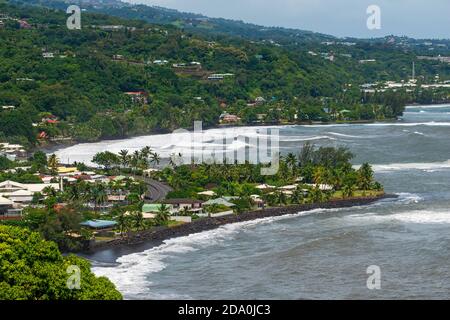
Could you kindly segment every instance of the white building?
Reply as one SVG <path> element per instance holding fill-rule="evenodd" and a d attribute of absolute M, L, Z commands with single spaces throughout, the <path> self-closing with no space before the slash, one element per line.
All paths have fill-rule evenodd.
<path fill-rule="evenodd" d="M 56 183 L 48 184 L 22 184 L 17 182 L 11 181 L 5 181 L 0 184 L 0 197 L 7 198 L 17 204 L 29 204 L 32 200 L 35 193 L 42 193 L 45 188 L 50 187 L 56 190 L 60 190 L 60 185 Z"/>

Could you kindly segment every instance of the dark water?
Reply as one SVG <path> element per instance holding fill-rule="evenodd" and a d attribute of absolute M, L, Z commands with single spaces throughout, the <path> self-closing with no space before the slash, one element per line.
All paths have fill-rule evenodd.
<path fill-rule="evenodd" d="M 370 206 L 335 210 L 318 210 L 291 216 L 273 218 L 225 226 L 219 229 L 168 241 L 161 246 L 138 253 L 121 256 L 115 264 L 105 264 L 98 261 L 108 261 L 117 253 L 107 252 L 93 256 L 96 274 L 108 276 L 126 297 L 132 299 L 167 299 L 171 298 L 204 299 L 425 299 L 450 298 L 450 268 L 448 264 L 450 256 L 450 107 L 409 107 L 403 119 L 395 123 L 382 124 L 314 126 L 292 126 L 282 128 L 281 146 L 285 152 L 298 149 L 308 139 L 320 145 L 346 145 L 356 154 L 355 165 L 367 161 L 375 164 L 376 176 L 385 186 L 387 192 L 399 194 L 399 199 L 382 201 Z M 366 283 L 368 276 L 365 270 L 373 264 L 381 269 L 381 290 L 368 290 Z"/>

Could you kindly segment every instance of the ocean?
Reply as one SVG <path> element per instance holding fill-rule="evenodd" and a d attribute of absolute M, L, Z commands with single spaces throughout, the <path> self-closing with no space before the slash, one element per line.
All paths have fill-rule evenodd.
<path fill-rule="evenodd" d="M 399 195 L 398 199 L 385 199 L 369 206 L 305 212 L 293 215 L 227 225 L 215 230 L 169 240 L 156 247 L 134 247 L 118 250 L 107 250 L 90 256 L 95 274 L 109 277 L 127 299 L 450 299 L 450 224 L 450 105 L 408 107 L 402 119 L 391 123 L 355 124 L 341 124 L 280 127 L 280 147 L 283 153 L 296 152 L 308 140 L 318 145 L 346 146 L 355 154 L 354 165 L 369 161 L 373 166 L 378 180 L 383 183 L 387 192 Z M 178 145 L 167 135 L 156 135 L 130 139 L 77 145 L 56 152 L 62 161 L 88 161 L 97 151 L 108 150 L 116 152 L 122 149 L 136 149 L 149 144 L 164 156 L 169 156 Z M 216 135 L 258 135 L 259 127 L 242 127 L 235 129 L 212 129 L 204 132 L 211 142 Z M 378 266 L 380 271 L 380 289 L 370 290 L 367 285 L 369 266 Z M 231 148 L 241 148 L 246 146 L 236 142 Z"/>

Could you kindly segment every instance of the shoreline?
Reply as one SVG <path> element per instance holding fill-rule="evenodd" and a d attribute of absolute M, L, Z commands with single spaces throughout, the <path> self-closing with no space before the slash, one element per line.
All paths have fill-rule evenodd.
<path fill-rule="evenodd" d="M 302 126 L 307 126 L 320 125 L 326 127 L 327 125 L 344 124 L 361 124 L 384 123 L 394 122 L 400 120 L 397 118 L 391 118 L 393 119 L 377 120 L 365 120 L 343 121 L 337 121 L 323 122 L 319 121 L 297 122 L 273 123 L 261 123 L 245 124 L 223 125 L 219 124 L 202 128 L 202 130 L 221 129 L 243 128 L 248 127 L 265 127 Z M 123 137 L 104 139 L 99 139 L 95 141 L 89 141 L 81 142 L 83 141 L 70 140 L 70 142 L 64 143 L 50 142 L 44 146 L 38 146 L 33 149 L 33 152 L 38 151 L 42 151 L 47 154 L 51 154 L 57 152 L 58 150 L 67 148 L 81 144 L 90 144 L 110 141 L 115 142 L 117 141 L 162 134 L 171 134 L 170 130 L 166 131 L 151 131 L 147 133 L 144 133 Z M 184 129 L 193 132 L 193 128 L 177 128 L 180 129 Z"/>
<path fill-rule="evenodd" d="M 251 211 L 237 215 L 233 215 L 211 218 L 202 218 L 189 223 L 173 227 L 159 227 L 149 230 L 133 233 L 127 238 L 92 244 L 87 250 L 82 251 L 77 254 L 88 259 L 99 260 L 104 260 L 101 262 L 115 263 L 116 259 L 124 255 L 140 252 L 157 247 L 162 244 L 167 240 L 191 235 L 219 228 L 224 225 L 267 218 L 287 215 L 319 209 L 349 208 L 359 206 L 365 206 L 384 199 L 397 198 L 397 195 L 389 194 L 385 194 L 380 196 L 343 199 L 330 201 L 325 203 L 294 205 L 283 207 L 276 207 L 263 210 Z"/>
<path fill-rule="evenodd" d="M 319 125 L 328 126 L 326 125 L 343 124 L 368 124 L 380 122 L 385 123 L 394 122 L 399 120 L 399 118 L 391 118 L 393 119 L 377 120 L 363 120 L 341 121 L 332 121 L 328 122 L 314 121 L 296 122 L 274 123 L 256 123 L 246 124 L 224 125 L 219 124 L 203 128 L 204 130 L 226 128 L 253 127 L 275 126 L 279 127 L 296 125 L 300 126 Z M 50 142 L 44 146 L 36 146 L 32 151 L 42 151 L 49 154 L 57 151 L 61 149 L 70 147 L 78 144 L 91 143 L 95 143 L 107 141 L 114 141 L 130 139 L 139 137 L 170 133 L 170 130 L 157 130 L 155 131 L 151 131 L 147 133 L 142 133 L 125 137 L 121 137 L 106 139 L 99 139 L 95 141 L 85 141 L 85 142 L 73 140 L 67 143 Z M 427 104 L 412 103 L 405 106 L 405 112 L 408 107 L 416 107 L 421 106 L 423 107 L 441 105 L 449 105 L 450 101 L 448 102 L 438 102 Z M 194 130 L 191 128 L 183 128 L 189 131 Z"/>

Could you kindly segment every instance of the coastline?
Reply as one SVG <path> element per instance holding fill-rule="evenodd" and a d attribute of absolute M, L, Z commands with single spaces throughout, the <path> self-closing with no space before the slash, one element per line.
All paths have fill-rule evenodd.
<path fill-rule="evenodd" d="M 225 225 L 230 224 L 266 218 L 293 214 L 319 209 L 351 208 L 352 207 L 369 205 L 383 199 L 397 198 L 397 195 L 385 194 L 380 196 L 374 197 L 354 198 L 335 200 L 323 203 L 311 204 L 294 205 L 283 207 L 276 207 L 263 210 L 253 211 L 246 212 L 238 215 L 233 215 L 211 218 L 201 218 L 190 223 L 168 228 L 166 227 L 161 227 L 150 230 L 132 233 L 128 238 L 96 243 L 90 246 L 87 250 L 80 252 L 80 256 L 98 261 L 103 260 L 102 262 L 114 263 L 117 258 L 124 255 L 144 251 L 159 246 L 165 241 L 170 239 L 177 238 L 215 229 Z"/>
<path fill-rule="evenodd" d="M 218 129 L 227 129 L 247 127 L 262 127 L 273 126 L 277 127 L 290 126 L 304 126 L 321 125 L 323 126 L 339 124 L 368 124 L 380 122 L 385 123 L 399 121 L 395 118 L 390 119 L 380 120 L 365 120 L 343 121 L 339 121 L 323 122 L 319 121 L 297 122 L 269 123 L 236 124 L 230 125 L 226 125 L 220 124 L 212 126 L 204 127 L 203 130 Z M 33 149 L 33 151 L 42 151 L 47 154 L 51 154 L 56 152 L 61 149 L 63 149 L 77 145 L 111 141 L 111 142 L 136 138 L 161 134 L 166 134 L 172 132 L 169 130 L 165 131 L 150 131 L 147 133 L 143 133 L 122 137 L 104 139 L 100 139 L 93 141 L 81 141 L 71 140 L 67 143 L 61 142 L 49 142 L 43 146 L 38 146 Z M 180 129 L 184 129 L 192 132 L 194 128 L 178 128 Z"/>
<path fill-rule="evenodd" d="M 326 125 L 343 124 L 361 124 L 382 123 L 386 123 L 398 121 L 400 118 L 391 118 L 393 119 L 377 120 L 367 120 L 335 121 L 326 122 L 316 121 L 293 122 L 273 123 L 259 123 L 241 124 L 225 125 L 219 124 L 202 128 L 205 130 L 211 129 L 230 128 L 250 127 L 279 126 L 289 126 L 296 125 L 300 126 L 319 125 L 328 126 Z M 93 141 L 81 141 L 71 140 L 67 143 L 61 142 L 50 142 L 46 145 L 33 148 L 34 152 L 39 150 L 49 154 L 57 151 L 61 149 L 84 143 L 94 143 L 106 141 L 115 141 L 135 138 L 139 137 L 155 135 L 159 134 L 170 133 L 170 130 L 154 130 L 147 133 L 140 133 L 124 137 L 120 137 L 105 139 L 100 139 Z M 438 102 L 426 104 L 422 104 L 414 102 L 405 106 L 405 112 L 408 107 L 416 107 L 421 106 L 423 107 L 440 105 L 444 106 L 450 104 L 450 100 L 447 102 Z M 182 128 L 190 131 L 194 128 Z"/>

